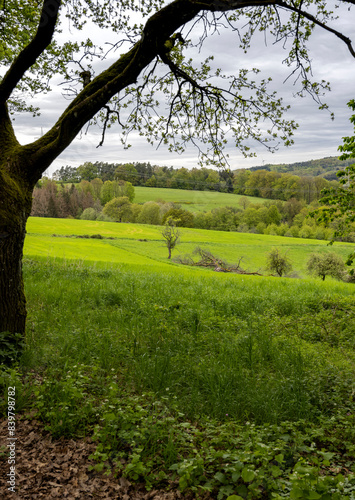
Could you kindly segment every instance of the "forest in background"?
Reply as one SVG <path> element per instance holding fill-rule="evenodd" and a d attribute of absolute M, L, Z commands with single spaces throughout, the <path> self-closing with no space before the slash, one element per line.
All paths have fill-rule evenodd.
<path fill-rule="evenodd" d="M 226 206 L 215 206 L 206 204 L 206 211 L 193 213 L 193 202 L 184 204 L 188 209 L 183 208 L 182 204 L 162 199 L 162 192 L 166 192 L 166 197 L 174 190 L 166 189 L 152 189 L 137 186 L 137 190 L 149 190 L 147 197 L 151 196 L 150 200 L 139 203 L 135 202 L 135 189 L 131 182 L 121 180 L 102 182 L 101 178 L 90 181 L 83 180 L 78 184 L 61 184 L 45 178 L 39 186 L 35 188 L 31 215 L 39 217 L 70 218 L 79 218 L 83 220 L 109 221 L 157 225 L 164 225 L 169 217 L 174 219 L 177 226 L 194 228 L 260 234 L 266 234 L 325 240 L 330 240 L 338 227 L 340 221 L 334 221 L 330 223 L 320 222 L 308 215 L 320 205 L 316 200 L 310 204 L 293 197 L 286 201 L 269 199 L 257 204 L 254 199 L 244 195 L 235 195 L 235 204 L 226 203 Z M 355 241 L 355 231 L 348 233 L 341 241 Z M 231 198 L 230 195 L 218 192 L 218 196 Z M 155 190 L 159 196 L 154 197 Z"/>
<path fill-rule="evenodd" d="M 338 179 L 336 173 L 353 163 L 352 159 L 341 160 L 336 156 L 332 157 L 327 157 L 319 159 L 302 162 L 297 162 L 289 164 L 267 164 L 260 166 L 251 167 L 249 171 L 262 170 L 273 171 L 283 173 L 293 173 L 300 176 L 320 176 L 329 181 Z"/>
<path fill-rule="evenodd" d="M 345 167 L 348 162 L 342 162 L 336 158 L 326 158 L 322 160 L 314 160 L 300 164 L 284 165 L 268 165 L 261 167 L 254 167 L 250 169 L 228 170 L 223 169 L 218 171 L 206 168 L 194 168 L 189 170 L 184 167 L 176 168 L 165 166 L 152 165 L 148 162 L 138 162 L 125 164 L 101 162 L 86 162 L 78 167 L 64 166 L 54 172 L 53 177 L 55 181 L 66 183 L 78 183 L 82 181 L 90 182 L 97 178 L 104 182 L 118 180 L 127 181 L 136 186 L 223 192 L 272 199 L 280 199 L 286 201 L 292 198 L 309 203 L 319 199 L 321 190 L 326 187 L 337 185 L 336 176 L 336 171 Z"/>

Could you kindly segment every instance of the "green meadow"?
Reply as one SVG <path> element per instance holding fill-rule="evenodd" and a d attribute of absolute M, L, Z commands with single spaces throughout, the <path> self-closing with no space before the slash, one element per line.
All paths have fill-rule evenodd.
<path fill-rule="evenodd" d="M 18 413 L 25 415 L 31 410 L 55 439 L 89 436 L 97 443 L 91 467 L 102 473 L 120 475 L 151 490 L 180 490 L 184 498 L 206 500 L 301 499 L 354 500 L 355 486 L 355 286 L 328 278 L 324 282 L 309 278 L 304 271 L 309 253 L 330 251 L 325 242 L 272 236 L 187 229 L 181 229 L 181 243 L 172 255 L 190 253 L 198 245 L 231 262 L 244 258 L 245 268 L 264 271 L 267 252 L 275 247 L 288 251 L 297 279 L 217 273 L 168 261 L 159 228 L 154 226 L 57 219 L 29 218 L 24 255 L 24 272 L 28 311 L 26 339 L 23 353 L 11 370 L 1 372 L 1 386 L 16 385 Z M 352 249 L 351 245 L 337 243 L 330 249 L 345 258 Z"/>
<path fill-rule="evenodd" d="M 28 221 L 24 255 L 34 255 L 67 259 L 79 259 L 98 263 L 108 262 L 112 264 L 132 264 L 140 266 L 155 266 L 171 270 L 178 265 L 167 261 L 167 251 L 161 235 L 161 226 L 130 224 L 62 219 L 37 218 L 33 217 Z M 352 249 L 352 245 L 347 243 L 336 243 L 330 248 L 325 241 L 310 239 L 280 237 L 280 236 L 181 228 L 181 242 L 174 251 L 173 256 L 189 254 L 198 246 L 208 249 L 212 253 L 232 263 L 237 262 L 242 256 L 243 268 L 255 271 L 265 272 L 266 255 L 274 246 L 286 252 L 293 263 L 294 271 L 301 277 L 306 278 L 306 263 L 310 253 L 334 251 L 345 259 Z M 103 239 L 75 238 L 75 236 L 86 236 L 101 235 Z"/>
<path fill-rule="evenodd" d="M 209 211 L 213 209 L 228 206 L 240 208 L 239 201 L 242 196 L 228 193 L 222 193 L 214 191 L 199 191 L 149 187 L 135 186 L 135 203 L 142 203 L 150 201 L 162 200 L 179 204 L 192 212 L 198 212 Z M 256 197 L 246 196 L 251 203 L 263 203 L 268 200 Z"/>

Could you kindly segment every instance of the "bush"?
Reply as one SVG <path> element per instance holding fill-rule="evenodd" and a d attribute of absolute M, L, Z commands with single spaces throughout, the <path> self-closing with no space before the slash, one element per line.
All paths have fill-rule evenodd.
<path fill-rule="evenodd" d="M 159 216 L 160 209 L 160 205 L 155 202 L 151 201 L 144 203 L 141 210 L 136 219 L 137 222 L 141 224 L 146 224 L 159 225 L 160 223 L 160 214 Z"/>
<path fill-rule="evenodd" d="M 276 224 L 272 223 L 273 224 L 269 224 L 264 231 L 264 234 L 271 235 L 277 235 L 278 233 L 278 226 Z"/>
<path fill-rule="evenodd" d="M 318 227 L 315 232 L 315 237 L 316 239 L 320 239 L 321 240 L 326 239 L 325 236 L 324 228 Z"/>
<path fill-rule="evenodd" d="M 285 235 L 289 228 L 287 224 L 285 223 L 283 223 L 279 225 L 277 229 L 277 235 L 281 236 L 285 236 Z"/>
<path fill-rule="evenodd" d="M 264 232 L 266 228 L 266 224 L 263 222 L 259 222 L 256 227 L 256 230 L 257 234 L 264 234 Z"/>
<path fill-rule="evenodd" d="M 313 228 L 311 226 L 307 225 L 303 225 L 300 230 L 299 233 L 299 237 L 304 238 L 311 239 L 315 237 L 315 233 Z"/>
<path fill-rule="evenodd" d="M 292 237 L 298 238 L 299 236 L 299 227 L 296 225 L 292 225 L 289 230 L 290 233 Z"/>
<path fill-rule="evenodd" d="M 280 277 L 284 274 L 289 273 L 292 269 L 292 265 L 289 259 L 286 254 L 287 253 L 281 254 L 280 250 L 275 247 L 267 256 L 267 269 L 273 272 L 276 272 Z"/>
<path fill-rule="evenodd" d="M 329 252 L 325 254 L 312 253 L 307 263 L 307 270 L 309 274 L 319 277 L 324 281 L 326 276 L 330 276 L 341 281 L 344 277 L 345 265 L 343 261 L 340 256 L 333 252 Z"/>
<path fill-rule="evenodd" d="M 99 213 L 96 219 L 97 221 L 112 222 L 113 220 L 108 216 L 102 213 Z"/>
<path fill-rule="evenodd" d="M 243 233 L 248 233 L 249 228 L 247 224 L 240 224 L 239 226 L 238 224 L 237 231 Z"/>
<path fill-rule="evenodd" d="M 93 208 L 86 208 L 82 213 L 80 217 L 81 220 L 96 220 L 98 215 L 97 211 Z"/>
<path fill-rule="evenodd" d="M 193 227 L 194 218 L 193 214 L 189 211 L 184 209 L 170 208 L 164 215 L 162 220 L 162 224 L 166 224 L 169 219 L 174 219 L 176 222 L 176 226 L 181 227 Z"/>

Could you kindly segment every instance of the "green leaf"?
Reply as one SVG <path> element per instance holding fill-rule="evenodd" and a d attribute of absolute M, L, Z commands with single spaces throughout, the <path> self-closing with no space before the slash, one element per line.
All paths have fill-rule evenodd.
<path fill-rule="evenodd" d="M 103 418 L 107 421 L 114 420 L 118 417 L 113 413 L 108 413 L 103 416 Z"/>
<path fill-rule="evenodd" d="M 318 500 L 322 498 L 322 495 L 321 495 L 314 491 L 310 491 L 308 495 L 308 499 L 313 500 Z"/>
<path fill-rule="evenodd" d="M 214 475 L 214 476 L 216 480 L 222 483 L 224 483 L 226 478 L 224 474 L 220 472 L 219 472 Z"/>
<path fill-rule="evenodd" d="M 234 472 L 232 475 L 232 479 L 234 483 L 235 482 L 236 483 L 239 479 L 241 476 L 242 475 L 238 472 Z"/>
<path fill-rule="evenodd" d="M 255 473 L 253 470 L 246 468 L 244 468 L 242 472 L 242 477 L 245 482 L 250 482 L 254 479 L 255 475 Z"/>
<path fill-rule="evenodd" d="M 293 488 L 290 493 L 290 498 L 293 499 L 304 499 L 305 497 L 304 491 L 299 488 Z"/>

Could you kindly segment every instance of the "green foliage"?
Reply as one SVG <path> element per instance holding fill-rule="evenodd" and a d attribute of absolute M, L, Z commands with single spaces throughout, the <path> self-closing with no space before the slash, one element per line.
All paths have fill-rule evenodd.
<path fill-rule="evenodd" d="M 121 180 L 129 182 L 132 186 L 138 184 L 138 173 L 134 165 L 135 164 L 125 164 L 123 165 L 119 165 L 116 169 L 114 175 L 115 179 L 117 180 Z M 134 200 L 129 200 L 132 201 Z"/>
<path fill-rule="evenodd" d="M 29 408 L 33 394 L 33 388 L 30 386 L 32 381 L 30 377 L 24 376 L 18 364 L 10 368 L 3 365 L 0 368 L 0 392 L 1 396 L 0 401 L 0 417 L 8 417 L 8 391 L 10 387 L 12 392 L 14 392 L 12 401 L 15 403 L 13 413 L 17 414 Z"/>
<path fill-rule="evenodd" d="M 96 220 L 98 215 L 97 211 L 93 208 L 88 208 L 84 210 L 80 217 L 81 220 Z"/>
<path fill-rule="evenodd" d="M 114 198 L 110 201 L 104 206 L 103 211 L 104 215 L 108 216 L 112 220 L 118 222 L 128 222 L 130 219 L 132 214 L 131 209 L 131 204 L 127 196 L 120 197 Z"/>
<path fill-rule="evenodd" d="M 269 252 L 267 256 L 267 269 L 278 274 L 279 277 L 281 277 L 285 274 L 288 274 L 292 269 L 292 265 L 290 260 L 286 253 L 282 253 L 278 248 L 275 248 Z"/>
<path fill-rule="evenodd" d="M 180 190 L 209 191 L 224 193 L 232 192 L 242 195 L 247 191 L 263 199 L 281 199 L 295 202 L 302 205 L 302 201 L 309 203 L 319 198 L 321 189 L 329 185 L 327 181 L 318 176 L 319 172 L 319 165 L 314 176 L 303 177 L 303 173 L 296 170 L 294 175 L 283 173 L 277 174 L 271 167 L 236 170 L 229 173 L 227 178 L 228 184 L 224 179 L 223 172 L 207 168 L 197 169 L 176 168 L 155 166 L 154 170 L 149 164 L 134 163 L 130 164 L 106 164 L 99 161 L 92 165 L 92 175 L 88 175 L 82 166 L 77 169 L 69 166 L 61 168 L 54 173 L 54 179 L 66 182 L 77 182 L 84 179 L 89 180 L 96 172 L 99 178 L 90 181 L 124 180 L 136 185 L 159 188 L 171 188 Z M 244 195 L 242 206 L 244 210 L 250 199 Z M 332 159 L 324 159 L 322 165 Z M 105 198 L 104 203 L 111 200 Z M 176 192 L 174 196 L 180 196 Z"/>
<path fill-rule="evenodd" d="M 96 220 L 102 222 L 112 222 L 112 219 L 108 216 L 101 212 L 97 215 L 97 216 Z"/>
<path fill-rule="evenodd" d="M 174 219 L 176 222 L 176 226 L 181 227 L 193 227 L 193 222 L 194 218 L 192 213 L 190 211 L 182 209 L 172 208 L 171 207 L 164 215 L 162 220 L 162 224 L 166 224 L 167 223 L 169 219 Z"/>
<path fill-rule="evenodd" d="M 67 369 L 65 375 L 54 368 L 48 371 L 47 376 L 41 383 L 37 383 L 33 391 L 36 401 L 35 405 L 38 412 L 38 417 L 42 419 L 46 424 L 46 429 L 51 431 L 54 437 L 58 437 L 63 435 L 70 436 L 76 436 L 85 434 L 91 423 L 96 421 L 97 403 L 97 398 L 102 390 L 97 384 L 97 377 L 93 377 L 91 374 L 99 371 L 97 367 L 89 367 L 79 364 Z"/>
<path fill-rule="evenodd" d="M 135 190 L 132 183 L 127 181 L 123 184 L 121 194 L 128 197 L 131 203 L 132 203 L 135 197 Z"/>
<path fill-rule="evenodd" d="M 141 224 L 151 224 L 156 225 L 160 224 L 160 206 L 158 203 L 154 202 L 146 202 L 143 206 L 137 217 L 137 222 Z"/>
<path fill-rule="evenodd" d="M 345 160 L 341 161 L 336 155 L 332 157 L 327 157 L 319 159 L 302 162 L 298 162 L 290 164 L 268 164 L 261 166 L 253 167 L 249 169 L 250 171 L 259 170 L 265 170 L 283 173 L 292 173 L 295 175 L 302 177 L 316 177 L 320 176 L 328 180 L 337 180 L 336 172 L 343 169 L 346 165 L 353 163 L 349 160 Z"/>
<path fill-rule="evenodd" d="M 343 169 L 337 172 L 340 186 L 335 188 L 323 189 L 321 201 L 319 202 L 327 206 L 314 211 L 311 215 L 318 218 L 318 220 L 327 222 L 339 221 L 333 237 L 342 236 L 354 230 L 355 214 L 355 164 L 350 164 Z M 338 150 L 343 153 L 340 157 L 341 160 L 347 160 L 355 158 L 355 136 L 343 137 L 343 145 L 339 146 Z M 355 111 L 355 99 L 348 102 L 348 107 Z M 355 127 L 355 113 L 350 117 L 350 121 Z"/>
<path fill-rule="evenodd" d="M 19 358 L 25 345 L 23 337 L 21 334 L 15 334 L 8 332 L 0 332 L 0 364 L 6 366 L 14 364 Z"/>
<path fill-rule="evenodd" d="M 324 282 L 326 276 L 330 276 L 341 281 L 344 277 L 345 264 L 342 259 L 334 252 L 328 252 L 323 254 L 317 253 L 313 253 L 311 254 L 307 263 L 307 269 L 310 274 L 320 277 Z"/>
<path fill-rule="evenodd" d="M 179 242 L 180 238 L 180 232 L 177 228 L 179 225 L 180 219 L 175 220 L 172 216 L 168 216 L 165 220 L 165 225 L 161 232 L 163 238 L 168 249 L 169 254 L 167 255 L 170 260 L 172 251 L 176 246 Z"/>
<path fill-rule="evenodd" d="M 98 170 L 97 165 L 96 165 L 91 162 L 86 162 L 82 165 L 81 165 L 77 168 L 77 172 L 78 176 L 80 176 L 81 180 L 85 180 L 89 182 L 98 177 Z"/>

